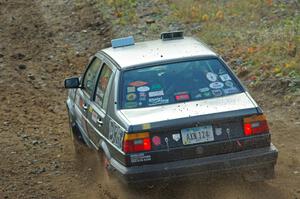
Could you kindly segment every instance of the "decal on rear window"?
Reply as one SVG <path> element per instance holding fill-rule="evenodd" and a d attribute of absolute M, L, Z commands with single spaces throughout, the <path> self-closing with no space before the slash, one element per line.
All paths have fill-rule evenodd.
<path fill-rule="evenodd" d="M 190 99 L 190 97 L 188 93 L 186 92 L 181 92 L 179 93 L 175 93 L 175 97 L 176 101 L 186 101 Z"/>
<path fill-rule="evenodd" d="M 139 101 L 146 101 L 147 97 L 147 94 L 144 92 L 140 92 L 139 95 Z"/>
<path fill-rule="evenodd" d="M 143 86 L 147 84 L 147 82 L 141 81 L 135 81 L 128 84 L 131 86 L 135 86 L 136 87 Z"/>
<path fill-rule="evenodd" d="M 230 78 L 229 74 L 225 74 L 218 76 L 220 77 L 222 81 L 226 81 L 231 80 L 231 76 Z"/>
<path fill-rule="evenodd" d="M 217 89 L 222 88 L 224 87 L 224 83 L 220 82 L 214 82 L 210 84 L 209 83 L 209 87 L 213 89 Z"/>
<path fill-rule="evenodd" d="M 127 87 L 127 93 L 131 93 L 136 91 L 135 87 Z"/>
<path fill-rule="evenodd" d="M 229 87 L 233 87 L 233 85 L 234 85 L 232 81 L 226 81 L 225 84 L 225 86 Z"/>
<path fill-rule="evenodd" d="M 135 69 L 131 69 L 127 71 L 122 72 L 122 77 L 120 83 L 120 107 L 125 109 L 145 107 L 155 106 L 178 103 L 189 101 L 206 99 L 225 96 L 241 92 L 240 86 L 231 75 L 224 66 L 220 63 L 218 59 L 208 59 L 206 60 L 201 60 L 181 62 Z"/>
<path fill-rule="evenodd" d="M 213 82 L 217 80 L 217 75 L 215 73 L 209 72 L 206 74 L 207 79 L 212 82 Z"/>
<path fill-rule="evenodd" d="M 149 98 L 149 104 L 147 105 L 151 106 L 165 104 L 169 103 L 169 99 L 165 99 L 162 97 L 157 97 L 153 98 Z"/>
<path fill-rule="evenodd" d="M 125 104 L 125 108 L 136 108 L 138 105 L 138 103 L 136 102 L 126 102 Z"/>
<path fill-rule="evenodd" d="M 164 94 L 163 90 L 159 90 L 161 91 L 157 91 L 149 92 L 149 97 L 163 96 Z"/>
<path fill-rule="evenodd" d="M 134 101 L 137 97 L 135 93 L 130 93 L 129 95 L 128 93 L 126 97 L 127 101 Z"/>
<path fill-rule="evenodd" d="M 143 87 L 139 87 L 138 86 L 137 91 L 142 92 L 146 92 L 150 90 L 151 89 L 147 86 L 141 86 Z"/>

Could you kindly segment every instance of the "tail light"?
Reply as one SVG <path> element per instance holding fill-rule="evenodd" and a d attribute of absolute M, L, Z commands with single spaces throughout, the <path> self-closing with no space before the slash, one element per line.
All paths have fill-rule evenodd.
<path fill-rule="evenodd" d="M 126 134 L 125 135 L 124 139 L 123 150 L 125 153 L 129 153 L 145 151 L 150 151 L 151 149 L 151 142 L 150 137 L 148 132 L 143 132 L 145 133 Z"/>
<path fill-rule="evenodd" d="M 258 134 L 267 133 L 269 132 L 269 130 L 266 118 L 264 115 L 255 115 L 253 116 L 244 118 L 244 132 L 245 136 L 249 136 Z"/>

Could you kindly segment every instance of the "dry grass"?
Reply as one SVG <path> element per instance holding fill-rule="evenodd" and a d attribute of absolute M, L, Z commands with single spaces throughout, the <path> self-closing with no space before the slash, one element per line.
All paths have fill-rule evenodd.
<path fill-rule="evenodd" d="M 273 76 L 282 77 L 299 78 L 300 70 L 300 11 L 300 3 L 296 0 L 283 1 L 261 0 L 249 0 L 245 1 L 237 0 L 233 0 L 229 1 L 221 0 L 208 1 L 204 0 L 169 0 L 174 11 L 174 17 L 181 20 L 185 23 L 197 23 L 201 24 L 201 29 L 195 34 L 200 38 L 215 48 L 220 54 L 225 55 L 225 59 L 238 71 L 240 66 L 245 67 L 249 72 L 248 77 L 256 79 Z"/>

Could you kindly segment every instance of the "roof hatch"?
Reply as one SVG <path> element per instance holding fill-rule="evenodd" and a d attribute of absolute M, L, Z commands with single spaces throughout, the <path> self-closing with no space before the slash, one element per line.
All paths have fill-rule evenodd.
<path fill-rule="evenodd" d="M 175 31 L 173 32 L 165 32 L 161 33 L 161 39 L 164 41 L 168 40 L 172 40 L 183 39 L 183 31 Z"/>

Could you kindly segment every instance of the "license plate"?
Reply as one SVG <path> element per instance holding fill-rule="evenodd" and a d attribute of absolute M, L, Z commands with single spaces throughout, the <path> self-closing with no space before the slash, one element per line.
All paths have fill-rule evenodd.
<path fill-rule="evenodd" d="M 207 125 L 209 126 L 205 126 L 190 128 L 182 129 L 181 132 L 183 144 L 186 145 L 201 143 L 212 141 L 214 141 L 214 139 L 213 130 L 211 125 Z"/>

